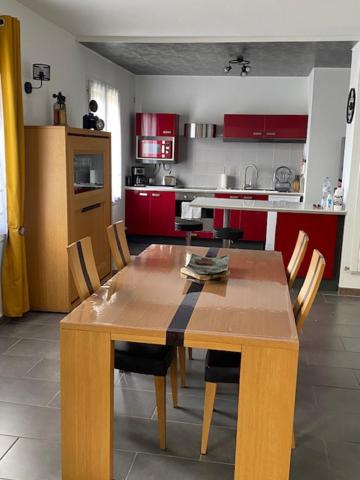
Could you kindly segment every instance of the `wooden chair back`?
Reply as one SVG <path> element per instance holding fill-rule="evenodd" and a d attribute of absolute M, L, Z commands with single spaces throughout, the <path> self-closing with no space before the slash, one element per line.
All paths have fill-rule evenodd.
<path fill-rule="evenodd" d="M 301 332 L 305 321 L 311 308 L 318 291 L 323 275 L 326 263 L 324 257 L 318 250 L 314 250 L 308 271 L 301 289 L 294 303 L 293 309 L 298 333 Z"/>
<path fill-rule="evenodd" d="M 295 280 L 300 267 L 305 255 L 307 248 L 309 240 L 308 235 L 304 231 L 300 230 L 298 236 L 296 244 L 293 252 L 287 267 L 288 286 L 291 288 Z"/>
<path fill-rule="evenodd" d="M 80 299 L 83 301 L 93 293 L 101 286 L 100 281 L 96 266 L 90 237 L 86 237 L 73 243 L 67 247 L 69 262 L 75 285 L 77 289 Z"/>
<path fill-rule="evenodd" d="M 126 266 L 131 260 L 129 249 L 125 233 L 125 225 L 124 221 L 119 221 L 107 227 L 107 235 L 111 251 L 113 257 L 118 270 L 120 270 Z"/>

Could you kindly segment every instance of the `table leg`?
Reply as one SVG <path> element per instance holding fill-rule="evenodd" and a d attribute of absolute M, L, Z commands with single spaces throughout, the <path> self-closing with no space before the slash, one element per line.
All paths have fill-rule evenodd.
<path fill-rule="evenodd" d="M 113 374 L 113 345 L 109 334 L 105 333 L 61 328 L 61 407 L 62 435 L 61 439 L 62 449 L 62 480 L 111 480 L 113 471 L 112 461 L 113 453 Z"/>
<path fill-rule="evenodd" d="M 296 386 L 298 350 L 288 350 L 280 348 L 265 348 L 249 346 L 245 346 L 242 350 L 236 451 L 235 466 L 235 480 L 289 480 L 289 474 Z"/>
<path fill-rule="evenodd" d="M 230 210 L 228 209 L 224 209 L 223 216 L 223 228 L 226 228 L 230 226 Z"/>

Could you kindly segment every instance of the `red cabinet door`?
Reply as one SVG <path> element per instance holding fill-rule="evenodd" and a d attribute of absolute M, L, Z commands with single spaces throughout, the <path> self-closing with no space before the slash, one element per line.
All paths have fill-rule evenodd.
<path fill-rule="evenodd" d="M 173 137 L 178 135 L 178 123 L 179 117 L 177 114 L 159 113 L 136 113 L 136 136 L 168 136 Z"/>
<path fill-rule="evenodd" d="M 150 198 L 150 227 L 149 231 L 150 235 L 172 236 L 174 233 L 175 211 L 175 192 L 152 191 L 149 192 Z"/>
<path fill-rule="evenodd" d="M 152 113 L 136 113 L 136 136 L 157 136 L 157 118 L 156 114 Z"/>
<path fill-rule="evenodd" d="M 178 115 L 175 114 L 160 113 L 156 114 L 156 136 L 176 136 L 178 133 Z"/>
<path fill-rule="evenodd" d="M 305 141 L 307 136 L 307 129 L 308 115 L 265 115 L 265 119 L 264 138 L 271 139 L 277 139 Z"/>
<path fill-rule="evenodd" d="M 240 228 L 240 223 L 241 211 L 233 210 L 230 213 L 230 226 L 233 228 Z M 214 228 L 223 228 L 223 223 L 224 211 L 221 209 L 215 209 L 214 214 Z M 215 194 L 215 198 L 223 198 L 238 199 L 242 197 L 237 194 Z"/>
<path fill-rule="evenodd" d="M 126 190 L 125 205 L 125 223 L 127 228 L 127 232 L 131 234 L 141 234 L 146 235 L 150 233 L 150 198 L 149 191 L 135 190 Z"/>
<path fill-rule="evenodd" d="M 266 238 L 267 216 L 267 212 L 245 211 L 241 211 L 240 223 L 240 227 L 244 232 L 243 239 L 247 241 L 265 242 Z M 251 195 L 243 194 L 238 196 L 245 200 L 268 200 L 268 195 Z"/>
<path fill-rule="evenodd" d="M 253 115 L 231 114 L 224 114 L 224 129 L 223 136 L 224 140 L 239 139 L 257 139 L 263 137 L 264 129 L 264 115 Z"/>
<path fill-rule="evenodd" d="M 321 214 L 303 214 L 282 212 L 278 212 L 277 217 L 275 240 L 275 250 L 282 252 L 284 263 L 286 267 L 291 257 L 295 245 L 299 230 L 305 231 L 309 236 L 309 242 L 306 253 L 298 274 L 300 278 L 305 277 L 311 258 L 314 249 L 318 249 L 325 256 L 326 264 L 323 278 L 328 280 L 335 277 L 336 264 L 338 228 L 339 217 L 337 215 Z"/>

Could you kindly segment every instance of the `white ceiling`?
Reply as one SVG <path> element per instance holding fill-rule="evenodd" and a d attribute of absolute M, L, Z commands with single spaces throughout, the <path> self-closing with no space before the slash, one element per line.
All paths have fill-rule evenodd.
<path fill-rule="evenodd" d="M 285 40 L 360 40 L 360 0 L 194 0 L 18 0 L 23 4 L 79 37 L 101 36 L 140 37 L 146 36 L 169 37 L 227 37 L 226 41 L 237 40 L 250 41 Z"/>

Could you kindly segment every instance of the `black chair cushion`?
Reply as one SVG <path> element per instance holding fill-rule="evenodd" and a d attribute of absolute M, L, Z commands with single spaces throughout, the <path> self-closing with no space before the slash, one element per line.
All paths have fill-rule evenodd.
<path fill-rule="evenodd" d="M 234 241 L 239 240 L 243 238 L 243 230 L 230 227 L 223 227 L 225 228 L 221 228 L 215 229 L 215 238 L 227 240 L 232 240 Z"/>
<path fill-rule="evenodd" d="M 153 345 L 138 343 L 115 341 L 115 357 L 114 362 L 115 368 L 123 371 L 158 376 L 165 376 L 170 365 L 176 353 L 176 348 L 171 346 Z"/>
<path fill-rule="evenodd" d="M 222 351 L 208 350 L 207 353 L 205 363 L 205 381 L 215 383 L 239 383 L 241 354 L 239 353 Z"/>
<path fill-rule="evenodd" d="M 176 218 L 175 221 L 175 230 L 178 231 L 199 231 L 203 230 L 203 225 L 201 221 L 196 220 L 186 219 Z"/>

